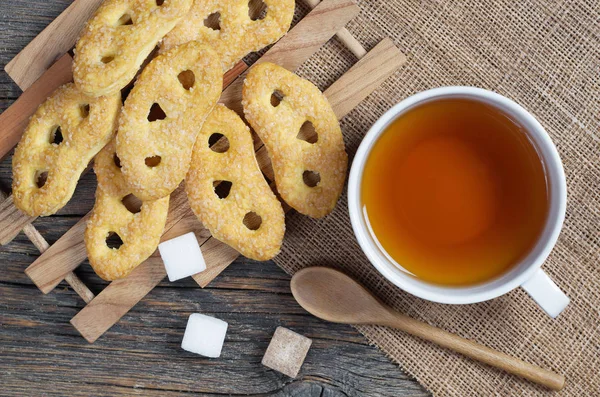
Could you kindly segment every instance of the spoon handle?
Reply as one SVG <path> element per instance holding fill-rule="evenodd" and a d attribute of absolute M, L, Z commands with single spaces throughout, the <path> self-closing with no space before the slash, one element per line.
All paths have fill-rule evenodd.
<path fill-rule="evenodd" d="M 390 315 L 377 324 L 398 329 L 462 354 L 473 359 L 503 370 L 554 390 L 561 390 L 566 382 L 564 376 L 531 364 L 516 358 L 448 332 L 389 309 Z"/>

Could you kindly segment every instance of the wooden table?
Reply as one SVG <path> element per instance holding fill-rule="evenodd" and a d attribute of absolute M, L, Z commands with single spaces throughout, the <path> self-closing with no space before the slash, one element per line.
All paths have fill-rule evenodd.
<path fill-rule="evenodd" d="M 165 396 L 188 392 L 214 394 L 261 394 L 283 396 L 379 395 L 384 396 L 428 396 L 417 382 L 406 375 L 379 350 L 372 346 L 352 327 L 323 322 L 306 313 L 294 300 L 289 289 L 290 277 L 272 262 L 256 262 L 240 258 L 203 291 L 190 279 L 172 283 L 164 281 L 108 332 L 93 344 L 88 344 L 68 322 L 83 306 L 83 301 L 64 283 L 48 295 L 43 295 L 22 272 L 40 252 L 21 233 L 14 241 L 0 250 L 0 382 L 2 395 L 150 395 Z M 0 67 L 4 65 L 69 4 L 69 0 L 5 0 L 0 6 Z M 275 328 L 282 325 L 313 339 L 313 344 L 298 378 L 292 379 L 262 366 L 260 362 Z M 194 312 L 204 313 L 228 321 L 229 327 L 221 359 L 208 359 L 183 351 L 180 346 L 188 315 Z M 51 244 L 55 241 L 84 214 L 92 208 L 95 186 L 93 172 L 83 177 L 71 202 L 55 216 L 38 219 L 34 224 Z M 0 110 L 4 110 L 20 95 L 20 91 L 5 73 L 0 72 Z M 76 272 L 95 293 L 100 292 L 105 285 L 86 263 Z M 10 157 L 0 163 L 0 184 L 4 190 L 10 186 Z"/>

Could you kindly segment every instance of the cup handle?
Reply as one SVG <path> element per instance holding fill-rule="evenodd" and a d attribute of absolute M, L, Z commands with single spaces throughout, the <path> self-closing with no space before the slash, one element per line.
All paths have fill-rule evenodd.
<path fill-rule="evenodd" d="M 545 312 L 553 318 L 556 318 L 566 307 L 570 301 L 569 297 L 563 292 L 557 286 L 542 269 L 538 269 L 531 278 L 524 282 L 521 286 L 535 301 Z"/>

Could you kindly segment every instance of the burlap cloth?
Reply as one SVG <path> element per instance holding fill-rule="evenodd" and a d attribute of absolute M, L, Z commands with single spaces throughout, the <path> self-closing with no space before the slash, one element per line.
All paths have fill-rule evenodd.
<path fill-rule="evenodd" d="M 354 238 L 347 210 L 347 196 L 342 197 L 334 213 L 319 222 L 295 213 L 288 216 L 287 233 L 282 253 L 276 259 L 277 264 L 290 273 L 307 266 L 320 265 L 339 267 L 360 280 L 386 302 L 406 314 L 527 361 L 567 375 L 566 388 L 558 394 L 568 396 L 600 396 L 600 271 L 599 267 L 600 181 L 599 87 L 600 65 L 600 5 L 594 1 L 431 1 L 376 0 L 359 2 L 362 14 L 347 26 L 350 31 L 368 50 L 388 35 L 408 57 L 408 63 L 341 122 L 349 155 L 353 156 L 364 135 L 375 120 L 394 104 L 416 92 L 443 85 L 472 85 L 492 90 L 513 99 L 532 112 L 547 130 L 558 148 L 565 167 L 569 195 L 566 222 L 558 243 L 543 268 L 572 299 L 568 308 L 555 320 L 548 317 L 521 288 L 492 301 L 473 305 L 457 306 L 434 304 L 409 295 L 383 279 L 366 260 Z M 469 396 L 508 395 L 549 395 L 553 393 L 532 384 L 390 329 L 364 326 L 358 328 L 371 342 L 380 348 L 435 395 Z M 334 39 L 300 68 L 299 73 L 324 89 L 357 60 Z"/>

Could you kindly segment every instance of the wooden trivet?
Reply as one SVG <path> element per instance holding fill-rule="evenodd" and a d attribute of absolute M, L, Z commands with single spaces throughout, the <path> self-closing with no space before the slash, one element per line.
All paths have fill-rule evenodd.
<path fill-rule="evenodd" d="M 88 213 L 50 247 L 31 223 L 34 219 L 17 210 L 10 196 L 0 203 L 0 244 L 7 244 L 22 230 L 42 253 L 25 271 L 42 292 L 49 293 L 64 279 L 88 304 L 70 321 L 86 340 L 93 342 L 111 327 L 167 275 L 157 251 L 125 278 L 112 282 L 96 297 L 72 272 L 87 258 L 83 238 Z M 405 57 L 389 39 L 384 39 L 368 53 L 344 27 L 360 10 L 351 0 L 304 0 L 313 10 L 256 62 L 274 62 L 293 72 L 335 35 L 360 60 L 324 92 L 339 119 L 345 116 L 406 61 Z M 73 48 L 80 29 L 102 0 L 76 0 L 54 21 L 6 66 L 5 70 L 25 92 L 9 109 L 0 115 L 0 157 L 6 156 L 19 140 L 29 118 L 52 91 L 72 79 L 71 70 L 72 59 L 67 52 Z M 203 288 L 239 256 L 238 252 L 214 238 L 199 222 L 189 207 L 183 185 L 171 195 L 169 214 L 162 239 L 167 240 L 191 231 L 195 231 L 207 264 L 207 270 L 194 276 L 194 280 Z M 247 64 L 240 62 L 224 76 L 224 88 L 220 102 L 241 113 L 241 90 Z M 273 171 L 265 148 L 259 140 L 255 140 L 256 156 L 261 169 L 268 180 L 273 182 Z"/>

